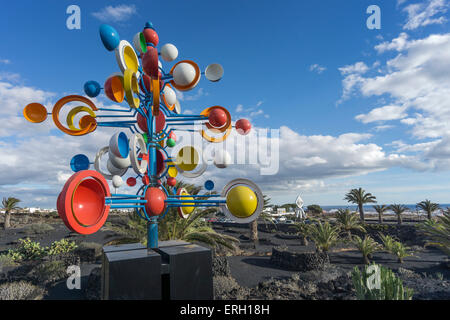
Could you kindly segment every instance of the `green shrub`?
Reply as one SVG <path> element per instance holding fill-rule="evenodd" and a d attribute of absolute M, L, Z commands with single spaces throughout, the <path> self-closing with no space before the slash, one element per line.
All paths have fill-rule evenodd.
<path fill-rule="evenodd" d="M 323 252 L 327 252 L 335 245 L 339 242 L 339 227 L 333 226 L 328 222 L 323 223 L 319 221 L 308 226 L 308 234 L 311 239 L 315 244 L 318 251 Z"/>
<path fill-rule="evenodd" d="M 404 288 L 401 279 L 396 276 L 391 270 L 373 263 L 373 264 L 364 267 L 362 273 L 359 268 L 356 266 L 352 272 L 352 279 L 353 285 L 356 291 L 357 298 L 360 300 L 411 300 L 413 295 L 413 290 L 408 288 Z M 375 276 L 378 272 L 379 277 Z"/>
<path fill-rule="evenodd" d="M 13 260 L 17 262 L 21 261 L 34 260 L 39 259 L 46 255 L 46 248 L 41 247 L 39 242 L 35 242 L 28 238 L 24 239 L 19 239 L 19 244 L 18 248 L 13 250 L 11 249 L 9 250 L 8 254 Z"/>
<path fill-rule="evenodd" d="M 72 251 L 77 248 L 77 246 L 74 241 L 70 241 L 65 239 L 61 239 L 63 240 L 53 242 L 48 250 L 48 255 L 54 255 L 71 252 Z"/>

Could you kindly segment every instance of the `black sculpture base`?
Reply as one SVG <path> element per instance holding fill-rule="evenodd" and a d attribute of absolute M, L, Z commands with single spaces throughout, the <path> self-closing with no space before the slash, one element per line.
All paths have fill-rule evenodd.
<path fill-rule="evenodd" d="M 153 250 L 146 248 L 140 244 L 129 244 L 114 246 L 104 246 L 103 251 L 102 276 L 102 299 L 108 300 L 123 299 L 158 300 L 162 299 L 179 300 L 213 300 L 212 261 L 211 250 L 197 245 L 181 241 L 164 241 L 159 243 L 159 248 Z"/>

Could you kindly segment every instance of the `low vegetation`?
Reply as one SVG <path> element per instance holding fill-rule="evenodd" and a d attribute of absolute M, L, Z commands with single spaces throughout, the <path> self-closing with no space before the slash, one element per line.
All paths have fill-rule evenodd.
<path fill-rule="evenodd" d="M 367 266 L 365 266 L 361 272 L 359 268 L 355 267 L 352 273 L 352 279 L 353 285 L 356 291 L 357 298 L 360 300 L 411 300 L 413 296 L 413 290 L 403 287 L 402 280 L 397 277 L 390 269 L 374 264 Z"/>
<path fill-rule="evenodd" d="M 446 254 L 450 257 L 450 210 L 446 209 L 443 213 L 443 216 L 437 217 L 436 221 L 431 219 L 424 222 L 420 227 L 423 233 L 431 239 L 427 243 L 427 245 L 435 246 L 442 250 Z"/>

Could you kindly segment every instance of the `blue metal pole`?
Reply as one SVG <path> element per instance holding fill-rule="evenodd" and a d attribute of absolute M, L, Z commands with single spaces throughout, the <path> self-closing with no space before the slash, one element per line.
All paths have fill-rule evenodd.
<path fill-rule="evenodd" d="M 148 231 L 147 248 L 151 249 L 156 248 L 158 248 L 158 217 L 151 217 L 149 222 L 148 223 Z"/>

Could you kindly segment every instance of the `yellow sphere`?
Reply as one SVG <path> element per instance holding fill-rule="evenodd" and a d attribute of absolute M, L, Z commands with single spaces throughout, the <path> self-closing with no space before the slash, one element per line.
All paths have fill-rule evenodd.
<path fill-rule="evenodd" d="M 255 211 L 257 207 L 258 202 L 256 194 L 249 187 L 243 186 L 238 186 L 231 189 L 228 193 L 226 197 L 226 202 L 228 209 L 231 213 L 233 215 L 239 218 L 246 218 L 252 215 Z"/>
<path fill-rule="evenodd" d="M 181 149 L 180 150 L 177 155 L 177 161 L 176 159 L 177 164 L 181 170 L 186 171 L 190 171 L 194 170 L 197 166 L 199 161 L 199 155 L 197 151 L 194 147 L 190 146 L 186 146 Z"/>
<path fill-rule="evenodd" d="M 188 215 L 192 213 L 194 211 L 195 207 L 181 207 L 181 209 L 184 215 Z M 180 199 L 187 200 L 194 200 L 193 197 L 184 197 Z M 185 202 L 181 203 L 184 205 L 189 205 L 194 203 Z M 182 192 L 181 195 L 188 195 L 190 194 L 186 192 Z"/>

